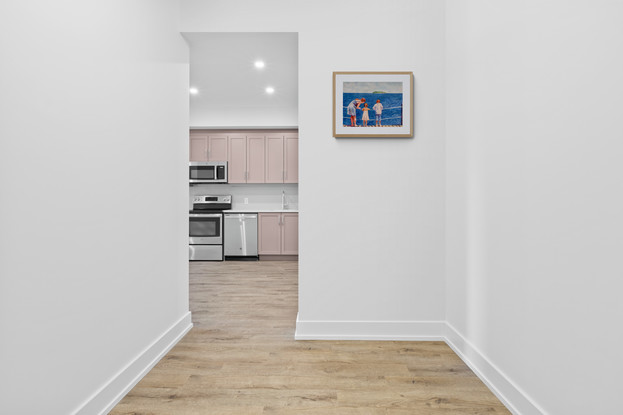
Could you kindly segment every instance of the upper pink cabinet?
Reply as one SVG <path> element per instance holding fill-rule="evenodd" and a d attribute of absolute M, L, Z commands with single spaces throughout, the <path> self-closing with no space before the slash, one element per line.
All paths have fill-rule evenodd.
<path fill-rule="evenodd" d="M 266 136 L 266 183 L 298 183 L 298 133 L 274 133 Z"/>
<path fill-rule="evenodd" d="M 218 134 L 214 135 L 208 135 L 208 161 L 228 161 L 228 139 L 227 135 Z"/>
<path fill-rule="evenodd" d="M 283 134 L 266 135 L 266 182 L 271 183 L 283 183 L 284 175 L 284 153 Z"/>
<path fill-rule="evenodd" d="M 217 134 L 211 134 L 201 131 L 190 131 L 190 161 L 228 161 L 228 144 L 227 135 Z"/>
<path fill-rule="evenodd" d="M 193 130 L 190 134 L 190 161 L 228 161 L 228 182 L 233 183 L 298 183 L 298 133 L 281 131 L 219 131 Z"/>
<path fill-rule="evenodd" d="M 298 133 L 294 134 L 286 134 L 284 137 L 284 183 L 298 183 Z"/>
<path fill-rule="evenodd" d="M 265 136 L 262 134 L 254 134 L 252 135 L 247 135 L 247 159 L 246 163 L 247 183 L 266 183 L 265 175 L 266 153 L 265 142 L 266 144 Z"/>
<path fill-rule="evenodd" d="M 229 143 L 228 174 L 228 183 L 246 183 L 247 181 L 246 167 L 247 159 L 247 139 L 245 135 L 230 135 L 228 145 Z"/>
<path fill-rule="evenodd" d="M 190 144 L 189 148 L 190 152 L 190 161 L 208 161 L 208 135 L 190 131 Z"/>
<path fill-rule="evenodd" d="M 255 135 L 233 134 L 229 136 L 228 183 L 265 183 L 265 139 L 264 135 Z"/>

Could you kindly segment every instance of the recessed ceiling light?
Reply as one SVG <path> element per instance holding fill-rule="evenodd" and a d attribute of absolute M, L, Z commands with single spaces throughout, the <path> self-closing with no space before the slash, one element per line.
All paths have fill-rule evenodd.
<path fill-rule="evenodd" d="M 269 86 L 268 88 L 267 86 L 265 90 L 267 94 L 273 94 L 275 92 L 274 88 Z"/>
<path fill-rule="evenodd" d="M 193 87 L 192 86 L 189 90 L 189 92 L 191 95 L 195 95 L 199 93 L 199 90 L 197 88 Z"/>
<path fill-rule="evenodd" d="M 254 65 L 257 69 L 261 69 L 265 67 L 265 63 L 263 61 L 259 60 L 257 61 L 255 61 Z"/>

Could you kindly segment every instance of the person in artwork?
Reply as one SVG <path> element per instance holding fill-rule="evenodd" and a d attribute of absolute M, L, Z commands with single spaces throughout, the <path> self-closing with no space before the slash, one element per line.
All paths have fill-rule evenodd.
<path fill-rule="evenodd" d="M 355 127 L 356 125 L 356 110 L 359 109 L 359 108 L 361 104 L 366 102 L 365 98 L 358 98 L 352 101 L 351 101 L 347 107 L 347 113 L 350 117 L 351 127 Z"/>
<path fill-rule="evenodd" d="M 364 108 L 362 108 L 363 113 L 362 118 L 362 123 L 364 127 L 365 127 L 369 126 L 367 124 L 369 120 L 369 112 L 370 108 L 369 108 L 367 103 L 365 103 L 364 106 Z"/>
<path fill-rule="evenodd" d="M 372 107 L 375 112 L 375 123 L 376 127 L 381 126 L 381 122 L 383 106 L 379 99 L 377 99 L 376 104 Z"/>

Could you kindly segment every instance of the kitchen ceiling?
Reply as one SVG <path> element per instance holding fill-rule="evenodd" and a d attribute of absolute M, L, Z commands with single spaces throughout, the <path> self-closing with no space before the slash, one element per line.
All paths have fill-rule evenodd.
<path fill-rule="evenodd" d="M 203 33 L 182 33 L 190 47 L 190 88 L 197 88 L 197 93 L 190 96 L 190 123 L 192 127 L 242 125 L 251 123 L 255 125 L 280 125 L 283 113 L 292 114 L 288 119 L 295 121 L 289 125 L 296 125 L 298 101 L 298 33 L 258 33 L 254 32 L 236 33 Z M 258 60 L 264 62 L 264 68 L 257 68 L 255 64 Z M 268 87 L 275 89 L 271 95 L 265 91 Z"/>

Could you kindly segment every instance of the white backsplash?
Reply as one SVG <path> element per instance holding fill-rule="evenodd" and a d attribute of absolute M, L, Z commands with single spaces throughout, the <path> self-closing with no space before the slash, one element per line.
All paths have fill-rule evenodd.
<path fill-rule="evenodd" d="M 232 209 L 282 209 L 282 192 L 285 192 L 285 198 L 287 209 L 298 209 L 298 184 L 202 184 L 200 185 L 194 185 L 189 187 L 189 209 L 192 209 L 192 200 L 194 196 L 201 195 L 232 195 Z M 245 198 L 249 200 L 245 205 Z"/>

